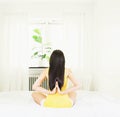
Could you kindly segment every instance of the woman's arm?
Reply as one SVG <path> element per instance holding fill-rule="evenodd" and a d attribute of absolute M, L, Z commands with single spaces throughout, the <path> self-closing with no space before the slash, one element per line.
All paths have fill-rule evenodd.
<path fill-rule="evenodd" d="M 59 87 L 58 90 L 58 92 L 62 94 L 67 94 L 71 92 L 73 92 L 79 89 L 80 87 L 79 83 L 78 82 L 75 78 L 71 70 L 69 69 L 68 68 L 68 73 L 67 77 L 69 78 L 73 85 L 71 85 L 73 86 L 69 88 L 64 91 L 60 91 Z"/>
<path fill-rule="evenodd" d="M 41 85 L 45 78 L 48 78 L 46 77 L 47 75 L 47 69 L 45 69 L 41 74 L 40 76 L 35 82 L 32 87 L 33 90 L 38 91 L 41 93 L 46 95 L 47 94 L 54 94 L 56 91 L 56 89 L 54 89 L 51 91 L 48 90 L 42 87 L 41 86 Z"/>

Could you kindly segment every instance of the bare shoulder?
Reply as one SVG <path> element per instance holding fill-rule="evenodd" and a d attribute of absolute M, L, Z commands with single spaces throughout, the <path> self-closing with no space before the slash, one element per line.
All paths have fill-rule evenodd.
<path fill-rule="evenodd" d="M 46 68 L 42 70 L 42 74 L 46 76 L 46 75 L 48 72 L 48 68 Z"/>
<path fill-rule="evenodd" d="M 46 77 L 47 79 L 48 77 L 48 72 L 49 68 L 45 68 L 43 71 L 43 73 Z"/>
<path fill-rule="evenodd" d="M 65 68 L 65 71 L 67 75 L 71 74 L 72 72 L 73 71 L 69 68 Z"/>
<path fill-rule="evenodd" d="M 44 72 L 48 72 L 48 68 L 46 68 L 42 71 Z"/>

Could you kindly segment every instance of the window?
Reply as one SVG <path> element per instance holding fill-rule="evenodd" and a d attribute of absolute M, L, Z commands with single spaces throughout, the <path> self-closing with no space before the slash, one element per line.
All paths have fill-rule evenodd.
<path fill-rule="evenodd" d="M 29 29 L 29 39 L 30 41 L 29 46 L 30 54 L 29 52 L 30 58 L 30 62 L 29 66 L 32 67 L 47 67 L 48 65 L 49 58 L 52 51 L 52 50 L 57 49 L 61 49 L 63 48 L 63 44 L 59 44 L 64 40 L 63 31 L 64 33 L 63 21 L 58 19 L 46 19 L 48 20 L 42 19 L 34 19 L 30 22 Z"/>

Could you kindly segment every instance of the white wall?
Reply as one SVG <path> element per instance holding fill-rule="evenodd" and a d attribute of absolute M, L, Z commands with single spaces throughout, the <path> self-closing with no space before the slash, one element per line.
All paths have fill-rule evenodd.
<path fill-rule="evenodd" d="M 113 96 L 120 97 L 119 89 L 120 89 L 120 55 L 119 53 L 120 49 L 120 45 L 119 47 L 120 41 L 120 1 L 118 0 L 95 0 L 95 3 L 91 2 L 81 3 L 69 3 L 71 2 L 63 3 L 54 3 L 26 4 L 22 4 L 22 3 L 14 5 L 15 4 L 6 4 L 0 5 L 0 12 L 7 13 L 16 12 L 28 14 L 29 18 L 35 17 L 36 19 L 37 17 L 44 18 L 62 18 L 64 17 L 69 18 L 73 13 L 74 17 L 75 18 L 79 18 L 81 12 L 82 13 L 84 17 L 82 20 L 80 19 L 80 27 L 82 23 L 82 29 L 81 27 L 82 33 L 79 34 L 80 38 L 79 39 L 74 41 L 74 45 L 73 43 L 66 43 L 66 45 L 64 49 L 66 54 L 67 54 L 68 60 L 69 58 L 70 67 L 72 67 L 75 74 L 75 77 L 86 83 L 85 89 L 89 89 L 89 85 L 88 88 L 87 86 L 90 82 L 91 78 L 95 78 L 92 80 L 92 90 L 96 90 L 105 93 L 109 94 Z M 68 48 L 72 49 L 72 51 L 76 56 L 72 56 L 71 58 L 72 53 L 70 52 Z M 73 21 L 79 21 L 79 19 L 76 19 Z M 77 33 L 75 33 L 76 35 L 76 40 L 77 38 Z M 74 35 L 71 36 L 74 37 Z M 70 33 L 70 28 L 69 31 Z"/>
<path fill-rule="evenodd" d="M 67 66 L 71 68 L 72 69 L 74 73 L 76 78 L 80 79 L 80 81 L 88 78 L 88 79 L 93 77 L 93 45 L 92 47 L 93 41 L 93 37 L 92 39 L 93 34 L 92 31 L 93 31 L 92 27 L 93 11 L 93 6 L 94 4 L 87 2 L 83 3 L 77 2 L 78 3 L 70 2 L 65 3 L 63 2 L 58 2 L 60 3 L 52 2 L 43 3 L 45 2 L 36 4 L 35 3 L 29 4 L 24 3 L 17 4 L 19 3 L 12 4 L 14 3 L 4 4 L 0 4 L 0 13 L 4 14 L 3 15 L 2 17 L 4 17 L 4 15 L 9 16 L 13 14 L 18 14 L 16 13 L 28 15 L 28 17 L 29 19 L 34 18 L 41 18 L 45 19 L 54 18 L 63 19 L 66 23 L 69 22 L 69 24 L 65 26 L 67 28 L 65 29 L 67 33 L 64 34 L 64 40 L 63 38 L 60 44 L 59 42 L 59 46 L 61 44 L 65 53 Z M 89 89 L 88 86 L 84 86 L 85 89 Z M 55 42 L 55 44 L 57 40 L 56 38 Z M 80 84 L 84 84 L 84 81 L 83 83 Z"/>
<path fill-rule="evenodd" d="M 72 3 L 68 2 L 70 3 L 65 3 L 55 4 L 57 3 L 49 4 L 45 4 L 36 6 L 35 10 L 34 7 L 34 6 L 29 9 L 29 14 L 30 18 L 35 17 L 50 18 L 54 18 L 63 19 L 67 25 L 65 25 L 65 30 L 64 39 L 60 39 L 63 40 L 58 44 L 60 45 L 64 48 L 61 49 L 64 51 L 66 59 L 66 66 L 71 68 L 76 78 L 80 81 L 81 87 L 82 89 L 89 90 L 90 86 L 90 81 L 93 77 L 93 25 L 93 11 L 94 5 L 91 1 L 91 3 Z M 56 39 L 54 43 L 56 43 L 57 39 Z M 39 14 L 38 12 L 39 10 Z"/>
<path fill-rule="evenodd" d="M 120 1 L 118 0 L 97 0 L 95 8 L 95 34 L 96 32 L 94 43 L 94 56 L 95 63 L 93 64 L 95 65 L 94 70 L 95 75 L 94 78 L 95 87 L 94 88 L 99 91 L 110 94 L 110 95 L 120 97 L 120 57 Z"/>

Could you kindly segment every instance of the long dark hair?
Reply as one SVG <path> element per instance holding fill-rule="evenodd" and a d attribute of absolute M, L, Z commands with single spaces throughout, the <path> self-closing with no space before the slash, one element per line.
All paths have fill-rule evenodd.
<path fill-rule="evenodd" d="M 60 89 L 61 89 L 64 83 L 64 78 L 65 64 L 65 58 L 63 52 L 60 50 L 54 50 L 51 55 L 50 57 L 49 66 L 49 86 L 50 90 L 54 89 L 56 81 L 58 81 L 58 85 Z"/>

